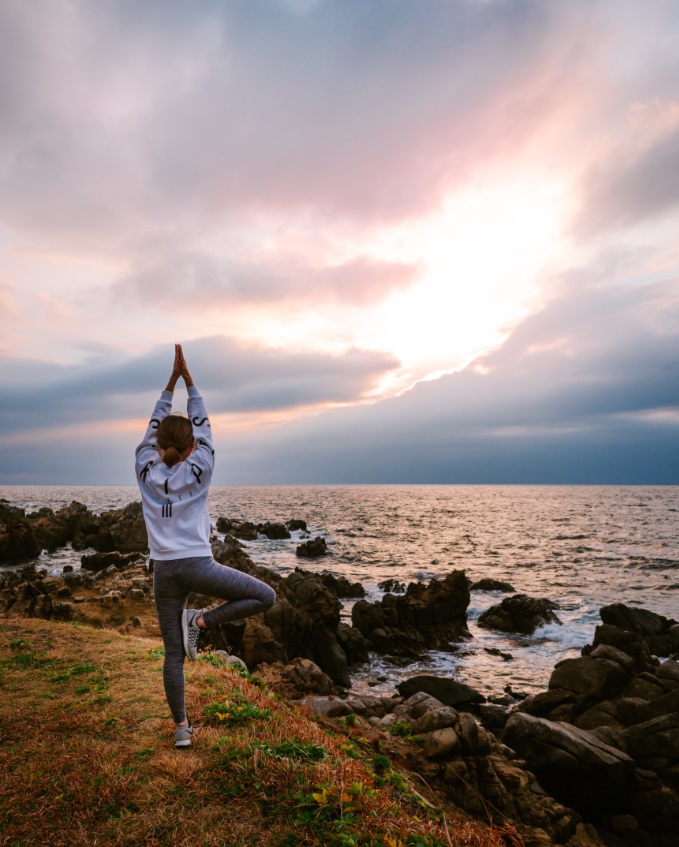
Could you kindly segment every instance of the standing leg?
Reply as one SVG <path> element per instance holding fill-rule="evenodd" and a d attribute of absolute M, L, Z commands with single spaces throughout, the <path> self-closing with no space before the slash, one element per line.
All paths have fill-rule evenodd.
<path fill-rule="evenodd" d="M 175 722 L 178 726 L 187 722 L 184 699 L 185 685 L 183 668 L 185 656 L 182 636 L 181 617 L 189 592 L 182 587 L 181 583 L 173 574 L 176 562 L 155 562 L 154 571 L 154 595 L 158 619 L 164 644 L 163 679 L 166 697 Z"/>

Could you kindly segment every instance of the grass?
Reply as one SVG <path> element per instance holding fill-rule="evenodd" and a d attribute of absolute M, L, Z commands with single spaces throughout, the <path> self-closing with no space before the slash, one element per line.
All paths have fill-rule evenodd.
<path fill-rule="evenodd" d="M 376 756 L 371 744 L 351 735 L 352 730 L 311 718 L 271 693 L 244 669 L 209 659 L 186 665 L 188 712 L 200 726 L 193 748 L 179 752 L 172 747 L 173 727 L 162 689 L 162 649 L 157 641 L 53 622 L 15 619 L 4 622 L 0 637 L 0 842 L 3 847 L 119 845 L 298 847 L 499 847 L 505 843 L 500 830 L 487 829 L 464 818 L 446 820 L 413 790 L 406 775 L 394 771 L 387 756 Z"/>

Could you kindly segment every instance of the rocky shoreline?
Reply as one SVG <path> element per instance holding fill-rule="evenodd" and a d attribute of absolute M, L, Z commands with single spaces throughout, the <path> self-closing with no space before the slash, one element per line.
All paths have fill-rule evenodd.
<path fill-rule="evenodd" d="M 679 844 L 679 624 L 651 612 L 615 604 L 601 609 L 601 623 L 582 655 L 556 664 L 546 691 L 523 699 L 507 696 L 505 704 L 488 703 L 480 693 L 452 679 L 420 676 L 405 681 L 392 697 L 359 695 L 351 691 L 351 670 L 375 653 L 413 659 L 432 649 L 445 650 L 466 638 L 470 583 L 461 569 L 426 585 L 394 586 L 378 603 L 359 598 L 353 607 L 351 625 L 340 621 L 341 597 L 361 597 L 362 586 L 337 577 L 298 569 L 284 577 L 251 562 L 236 536 L 253 531 L 277 538 L 291 526 L 224 522 L 225 539 L 213 546 L 215 560 L 262 578 L 278 592 L 276 604 L 264 614 L 211 631 L 204 647 L 235 653 L 275 689 L 321 717 L 339 719 L 373 741 L 376 748 L 396 757 L 454 803 L 480 819 L 514 823 L 527 845 L 567 844 L 571 847 L 674 847 Z M 0 575 L 0 609 L 3 615 L 78 622 L 159 638 L 152 597 L 152 575 L 146 561 L 146 534 L 139 503 L 96 516 L 76 502 L 55 513 L 45 508 L 31 515 L 0 501 L 0 562 L 23 562 L 70 542 L 75 550 L 96 550 L 83 556 L 82 568 L 53 577 L 30 566 Z M 514 593 L 485 613 L 483 625 L 503 631 L 532 632 L 543 622 L 559 622 L 552 601 Z M 208 607 L 215 598 L 195 596 L 190 603 Z M 494 588 L 513 593 L 512 585 Z"/>

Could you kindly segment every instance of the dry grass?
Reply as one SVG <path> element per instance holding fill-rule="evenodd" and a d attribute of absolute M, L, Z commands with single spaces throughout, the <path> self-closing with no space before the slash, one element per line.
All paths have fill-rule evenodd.
<path fill-rule="evenodd" d="M 229 845 L 233 847 L 290 847 L 321 844 L 336 847 L 497 847 L 511 842 L 509 833 L 485 828 L 466 820 L 446 821 L 413 792 L 406 779 L 382 763 L 375 772 L 374 751 L 359 740 L 308 717 L 229 668 L 201 661 L 186 667 L 188 712 L 201 727 L 192 749 L 177 752 L 172 745 L 173 726 L 162 691 L 160 642 L 77 626 L 36 620 L 3 621 L 0 649 L 0 846 L 25 847 L 32 845 Z"/>

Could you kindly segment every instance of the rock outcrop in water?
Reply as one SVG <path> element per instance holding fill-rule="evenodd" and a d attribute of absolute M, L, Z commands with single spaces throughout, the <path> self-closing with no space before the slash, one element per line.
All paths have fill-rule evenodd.
<path fill-rule="evenodd" d="M 317 558 L 326 555 L 327 551 L 327 545 L 325 539 L 319 536 L 315 538 L 302 543 L 296 549 L 296 556 L 304 558 Z"/>
<path fill-rule="evenodd" d="M 266 522 L 256 523 L 220 517 L 217 521 L 217 530 L 222 533 L 229 534 L 242 540 L 257 540 L 261 534 L 272 540 L 291 539 L 291 531 L 300 530 L 306 532 L 307 526 L 306 521 L 299 519 L 291 519 L 284 524 L 280 522 Z"/>
<path fill-rule="evenodd" d="M 401 682 L 397 687 L 399 694 L 405 697 L 410 697 L 418 693 L 423 692 L 449 707 L 466 707 L 473 704 L 485 702 L 485 698 L 481 693 L 469 686 L 450 678 L 427 675 L 420 675 Z"/>
<path fill-rule="evenodd" d="M 378 602 L 358 601 L 352 609 L 352 622 L 377 652 L 407 656 L 415 656 L 428 649 L 445 649 L 453 642 L 470 636 L 466 612 L 470 598 L 467 578 L 464 571 L 453 571 L 442 579 L 432 579 L 428 586 L 421 583 L 410 583 L 405 594 L 398 596 L 388 593 Z"/>
<path fill-rule="evenodd" d="M 7 564 L 13 564 L 27 561 L 39 555 L 40 549 L 34 535 L 32 527 L 25 514 L 25 510 L 12 506 L 5 501 L 0 501 L 0 563 Z"/>
<path fill-rule="evenodd" d="M 557 604 L 545 598 L 532 598 L 523 594 L 517 594 L 510 597 L 504 598 L 501 603 L 491 607 L 479 616 L 478 623 L 480 627 L 506 632 L 512 632 L 532 635 L 538 627 L 547 623 L 562 623 L 554 613 L 554 609 L 558 608 Z"/>
<path fill-rule="evenodd" d="M 140 503 L 134 502 L 124 508 L 105 512 L 100 515 L 92 514 L 84 504 L 74 501 L 56 512 L 48 508 L 26 515 L 24 510 L 0 502 L 0 562 L 16 564 L 29 561 L 37 557 L 43 549 L 52 552 L 70 542 L 75 550 L 82 550 L 90 547 L 99 552 L 143 553 L 148 552 L 148 540 Z"/>
<path fill-rule="evenodd" d="M 471 584 L 470 591 L 490 591 L 513 592 L 515 591 L 514 587 L 508 582 L 490 578 L 484 578 Z"/>

